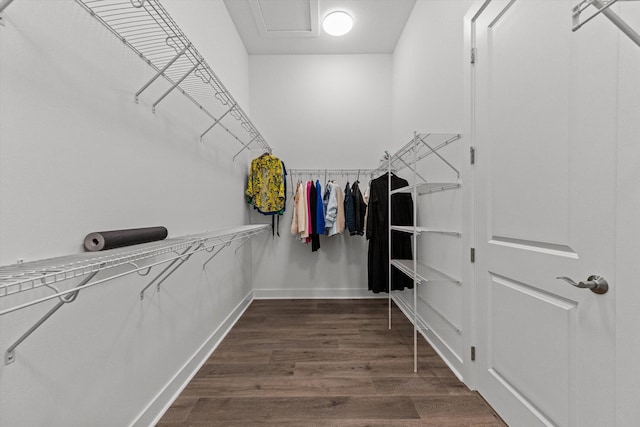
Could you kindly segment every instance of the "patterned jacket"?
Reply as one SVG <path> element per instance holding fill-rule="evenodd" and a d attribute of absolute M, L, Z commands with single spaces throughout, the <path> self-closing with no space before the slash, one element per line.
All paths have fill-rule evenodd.
<path fill-rule="evenodd" d="M 265 154 L 252 161 L 248 183 L 245 193 L 247 197 L 247 202 L 254 206 L 255 209 L 264 214 L 271 215 L 280 214 L 284 213 L 286 205 L 286 170 L 282 161 L 273 155 Z"/>

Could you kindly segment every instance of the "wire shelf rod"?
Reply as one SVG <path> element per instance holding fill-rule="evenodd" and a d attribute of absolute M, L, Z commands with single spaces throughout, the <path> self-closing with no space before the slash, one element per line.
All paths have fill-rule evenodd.
<path fill-rule="evenodd" d="M 374 173 L 375 169 L 368 169 L 362 168 L 364 169 L 289 169 L 287 174 L 294 175 L 315 175 L 319 174 L 336 175 L 358 175 L 356 174 L 370 175 Z"/>

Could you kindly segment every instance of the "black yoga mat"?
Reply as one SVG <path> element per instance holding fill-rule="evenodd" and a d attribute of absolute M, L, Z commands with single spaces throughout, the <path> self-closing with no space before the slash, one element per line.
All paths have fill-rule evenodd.
<path fill-rule="evenodd" d="M 93 232 L 88 234 L 84 240 L 84 246 L 87 251 L 98 251 L 105 250 L 165 239 L 169 233 L 165 227 L 159 226 L 153 227 L 120 230 Z"/>

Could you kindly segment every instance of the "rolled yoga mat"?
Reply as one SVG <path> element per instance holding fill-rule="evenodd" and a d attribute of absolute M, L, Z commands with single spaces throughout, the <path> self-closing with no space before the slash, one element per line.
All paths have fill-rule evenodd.
<path fill-rule="evenodd" d="M 165 227 L 160 226 L 158 227 L 152 227 L 120 230 L 93 232 L 88 234 L 84 240 L 84 246 L 87 251 L 99 251 L 155 241 L 165 239 L 169 233 Z"/>

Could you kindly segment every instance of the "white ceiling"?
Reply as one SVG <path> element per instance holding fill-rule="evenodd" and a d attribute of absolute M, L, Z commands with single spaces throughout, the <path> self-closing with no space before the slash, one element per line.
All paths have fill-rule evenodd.
<path fill-rule="evenodd" d="M 392 53 L 402 32 L 416 0 L 223 0 L 249 54 L 347 54 L 370 53 Z M 329 13 L 336 10 L 344 10 L 354 18 L 354 26 L 351 32 L 341 37 L 336 37 L 325 34 L 321 27 L 321 21 Z"/>

